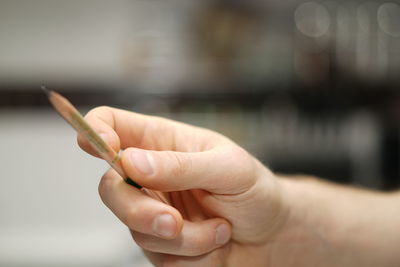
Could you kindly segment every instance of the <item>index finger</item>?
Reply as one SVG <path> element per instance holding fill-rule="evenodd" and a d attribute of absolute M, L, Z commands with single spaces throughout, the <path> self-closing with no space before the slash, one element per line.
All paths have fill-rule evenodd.
<path fill-rule="evenodd" d="M 145 115 L 109 107 L 103 106 L 90 110 L 85 118 L 88 124 L 116 151 L 130 147 L 134 147 L 153 150 L 185 150 L 176 139 L 196 129 L 199 130 L 201 129 L 191 126 L 159 117 Z M 95 156 L 99 156 L 97 154 L 83 137 L 78 135 L 78 143 L 83 150 Z"/>

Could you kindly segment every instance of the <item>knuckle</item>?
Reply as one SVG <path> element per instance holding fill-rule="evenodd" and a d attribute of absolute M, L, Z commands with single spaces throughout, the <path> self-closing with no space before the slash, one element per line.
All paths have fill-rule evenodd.
<path fill-rule="evenodd" d="M 113 108 L 109 106 L 99 106 L 90 110 L 84 117 L 87 121 L 90 124 L 97 120 L 102 118 L 103 117 L 107 114 L 112 114 L 113 110 Z"/>
<path fill-rule="evenodd" d="M 180 153 L 172 152 L 172 151 L 167 153 L 170 155 L 168 155 L 171 160 L 171 165 L 172 167 L 170 175 L 177 177 L 184 176 L 188 169 L 188 161 L 189 163 L 188 157 L 186 157 L 184 153 Z"/>
<path fill-rule="evenodd" d="M 149 250 L 146 247 L 146 243 L 144 238 L 142 237 L 144 236 L 138 233 L 134 233 L 133 235 L 132 233 L 132 236 L 137 245 L 146 250 Z"/>
<path fill-rule="evenodd" d="M 247 159 L 249 156 L 248 152 L 244 149 L 243 148 L 238 146 L 234 146 L 232 149 L 235 156 L 236 157 L 240 160 L 247 160 Z"/>
<path fill-rule="evenodd" d="M 205 235 L 197 235 L 193 237 L 193 238 L 187 245 L 187 254 L 190 256 L 197 256 L 202 255 L 206 253 L 215 248 L 215 247 L 212 240 Z"/>
<path fill-rule="evenodd" d="M 138 209 L 135 207 L 130 207 L 126 212 L 121 219 L 129 229 L 133 229 L 135 228 L 138 216 Z"/>
<path fill-rule="evenodd" d="M 242 187 L 246 188 L 249 187 L 255 182 L 256 174 L 255 175 L 256 166 L 254 158 L 244 149 L 238 146 L 235 146 L 232 152 L 234 156 L 236 162 L 240 162 L 240 168 L 236 168 L 236 172 L 235 176 L 237 177 L 236 181 L 240 181 L 243 183 L 240 185 L 236 185 Z"/>
<path fill-rule="evenodd" d="M 102 105 L 103 106 L 99 106 L 94 108 L 89 111 L 85 117 L 89 117 L 95 115 L 99 113 L 102 113 L 110 111 L 112 108 L 110 106 Z"/>
<path fill-rule="evenodd" d="M 253 169 L 253 163 L 252 156 L 244 149 L 240 147 L 235 147 L 234 152 L 235 158 L 237 158 L 237 161 L 242 163 L 241 164 L 242 168 L 240 168 L 241 171 L 241 175 L 246 175 L 250 174 Z"/>
<path fill-rule="evenodd" d="M 137 232 L 133 234 L 132 235 L 132 236 L 137 245 L 146 250 L 154 252 L 154 247 L 152 244 L 152 242 L 149 242 L 149 237 L 144 234 L 142 234 Z"/>
<path fill-rule="evenodd" d="M 106 172 L 102 177 L 99 184 L 98 189 L 99 194 L 103 201 L 104 201 L 105 196 L 108 195 L 110 190 L 115 182 L 115 177 L 110 174 L 110 172 Z"/>

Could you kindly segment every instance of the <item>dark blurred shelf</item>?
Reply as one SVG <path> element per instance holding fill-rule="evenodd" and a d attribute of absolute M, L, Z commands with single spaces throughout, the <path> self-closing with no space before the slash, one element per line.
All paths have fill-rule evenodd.
<path fill-rule="evenodd" d="M 118 88 L 108 88 L 96 85 L 68 87 L 57 86 L 53 88 L 66 97 L 77 106 L 96 106 L 100 105 L 121 106 L 130 106 L 147 101 L 160 100 L 174 108 L 185 106 L 206 104 L 225 105 L 235 104 L 248 109 L 257 109 L 261 106 L 268 104 L 275 105 L 281 101 L 289 101 L 298 108 L 306 112 L 315 113 L 323 111 L 343 112 L 357 108 L 367 108 L 376 110 L 388 108 L 387 106 L 400 100 L 400 91 L 395 86 L 383 84 L 374 86 L 348 83 L 337 87 L 326 85 L 314 87 L 297 86 L 292 88 L 273 90 L 266 88 L 235 89 L 215 90 L 203 90 L 199 88 L 182 89 L 169 93 L 146 93 L 133 89 L 129 90 Z M 48 101 L 40 89 L 40 85 L 20 87 L 16 86 L 0 86 L 0 108 L 9 108 L 32 107 L 48 106 Z"/>

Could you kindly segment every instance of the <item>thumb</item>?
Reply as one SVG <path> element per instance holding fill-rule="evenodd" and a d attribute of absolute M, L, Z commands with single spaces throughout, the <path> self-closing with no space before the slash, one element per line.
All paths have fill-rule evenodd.
<path fill-rule="evenodd" d="M 174 191 L 179 191 L 193 189 L 202 189 L 219 194 L 234 194 L 246 191 L 249 188 L 255 183 L 254 166 L 254 159 L 243 149 L 235 145 L 221 145 L 209 150 L 198 152 L 155 151 L 135 148 L 130 148 L 125 150 L 122 156 L 122 164 L 126 174 L 144 187 L 165 192 Z"/>

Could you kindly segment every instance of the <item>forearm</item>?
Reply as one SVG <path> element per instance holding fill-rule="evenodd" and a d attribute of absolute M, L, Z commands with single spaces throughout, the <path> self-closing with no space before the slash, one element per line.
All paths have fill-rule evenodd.
<path fill-rule="evenodd" d="M 279 247 L 288 254 L 288 260 L 292 258 L 301 259 L 308 266 L 400 266 L 400 255 L 398 251 L 400 244 L 400 199 L 399 194 L 386 194 L 337 185 L 310 178 L 280 178 L 290 207 L 290 215 L 282 234 L 270 245 L 279 253 Z"/>

